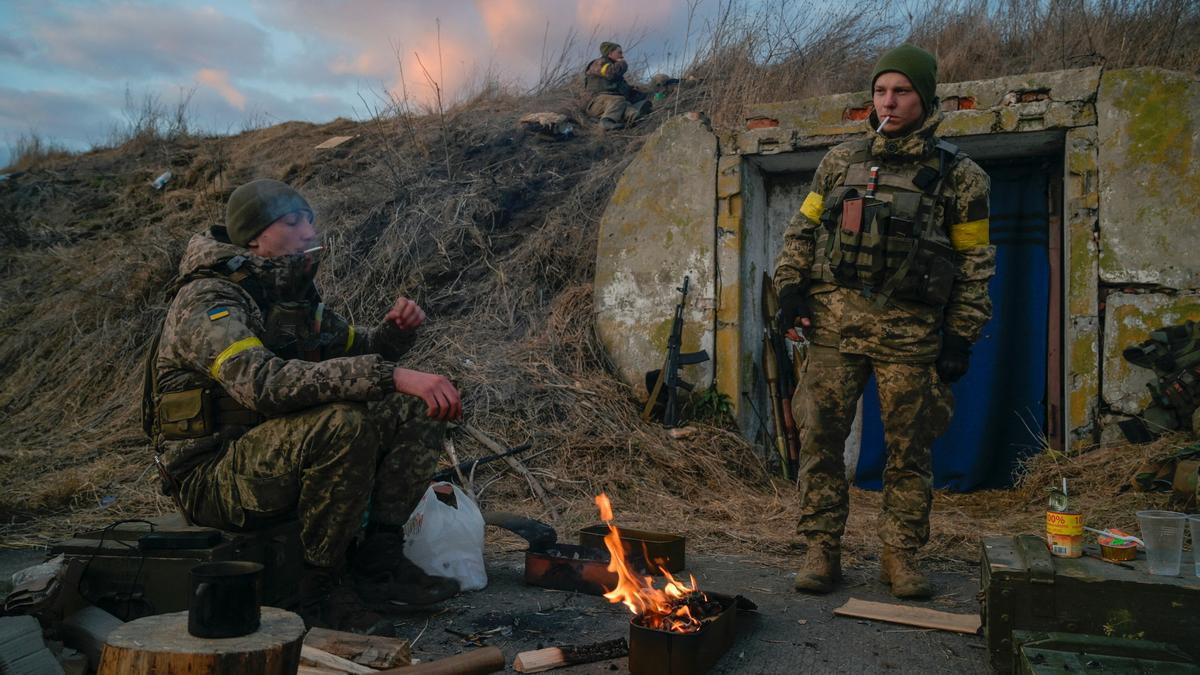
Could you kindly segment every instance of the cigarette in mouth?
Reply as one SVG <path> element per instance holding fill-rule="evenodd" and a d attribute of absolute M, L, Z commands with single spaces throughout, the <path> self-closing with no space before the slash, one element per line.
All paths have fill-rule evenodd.
<path fill-rule="evenodd" d="M 891 119 L 889 115 L 882 118 L 880 125 L 876 128 L 876 133 L 880 133 L 884 127 L 888 122 Z"/>
<path fill-rule="evenodd" d="M 304 250 L 303 253 L 306 254 L 317 252 L 323 250 L 324 246 L 317 246 Z"/>

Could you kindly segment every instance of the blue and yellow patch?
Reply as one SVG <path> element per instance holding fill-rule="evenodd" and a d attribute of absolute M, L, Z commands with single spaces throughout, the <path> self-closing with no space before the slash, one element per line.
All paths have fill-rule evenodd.
<path fill-rule="evenodd" d="M 208 310 L 207 314 L 210 321 L 218 320 L 229 316 L 230 314 L 229 310 L 224 307 L 216 307 Z"/>

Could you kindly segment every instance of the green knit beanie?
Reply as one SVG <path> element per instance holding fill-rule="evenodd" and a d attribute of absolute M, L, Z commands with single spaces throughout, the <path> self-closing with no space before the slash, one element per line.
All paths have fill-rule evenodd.
<path fill-rule="evenodd" d="M 258 179 L 242 185 L 231 194 L 226 209 L 226 226 L 230 241 L 240 246 L 245 246 L 260 233 L 278 219 L 290 213 L 301 211 L 307 212 L 310 218 L 316 219 L 313 210 L 303 196 L 293 188 L 279 181 L 268 179 Z"/>
<path fill-rule="evenodd" d="M 871 87 L 874 88 L 874 83 L 881 74 L 894 71 L 905 75 L 910 81 L 921 99 L 925 114 L 931 114 L 932 104 L 936 96 L 937 74 L 937 61 L 933 54 L 910 44 L 904 44 L 885 53 L 876 64 L 871 79 Z"/>
<path fill-rule="evenodd" d="M 616 43 L 607 41 L 601 43 L 600 48 L 600 53 L 602 57 L 607 57 L 610 52 L 621 49 L 620 45 Z"/>

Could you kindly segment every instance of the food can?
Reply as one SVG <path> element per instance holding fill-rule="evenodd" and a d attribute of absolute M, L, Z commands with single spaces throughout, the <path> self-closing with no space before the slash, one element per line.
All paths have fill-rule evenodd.
<path fill-rule="evenodd" d="M 1083 514 L 1076 512 L 1047 511 L 1046 518 L 1047 543 L 1051 553 L 1055 556 L 1069 558 L 1077 558 L 1083 555 Z"/>

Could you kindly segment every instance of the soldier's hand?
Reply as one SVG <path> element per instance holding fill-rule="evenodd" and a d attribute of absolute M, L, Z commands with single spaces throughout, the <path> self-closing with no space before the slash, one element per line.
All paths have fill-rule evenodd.
<path fill-rule="evenodd" d="M 936 362 L 936 368 L 940 379 L 947 384 L 952 384 L 960 379 L 968 371 L 970 354 L 970 342 L 960 336 L 947 332 L 943 337 L 943 345 Z"/>
<path fill-rule="evenodd" d="M 416 302 L 402 296 L 397 298 L 394 305 L 385 315 L 385 321 L 392 322 L 399 330 L 410 330 L 419 327 L 426 320 L 426 315 Z"/>
<path fill-rule="evenodd" d="M 808 302 L 805 290 L 799 286 L 787 286 L 779 294 L 779 331 L 793 340 L 800 341 L 800 336 L 795 330 L 797 326 L 806 331 L 812 327 L 812 312 Z"/>
<path fill-rule="evenodd" d="M 396 367 L 393 372 L 394 387 L 397 392 L 415 396 L 423 400 L 428 407 L 427 413 L 430 418 L 442 421 L 458 420 L 462 415 L 462 406 L 460 394 L 450 380 L 444 376 Z"/>

